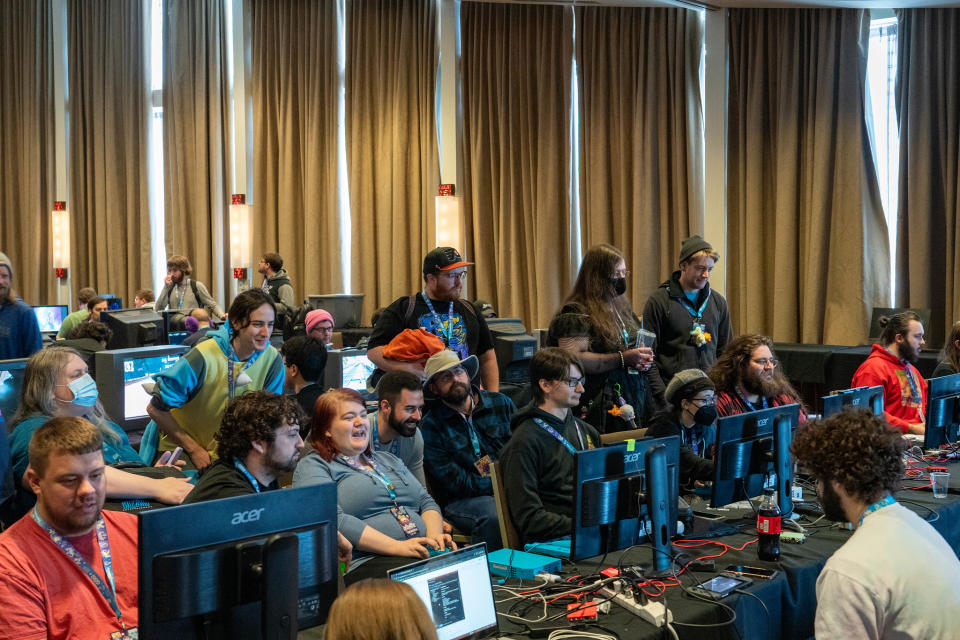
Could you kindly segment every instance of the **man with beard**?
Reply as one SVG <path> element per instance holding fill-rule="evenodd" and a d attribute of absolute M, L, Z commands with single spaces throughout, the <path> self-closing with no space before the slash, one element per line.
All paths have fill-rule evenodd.
<path fill-rule="evenodd" d="M 924 329 L 917 314 L 913 312 L 905 312 L 889 317 L 881 318 L 881 344 L 873 345 L 870 355 L 854 374 L 851 386 L 882 386 L 884 393 L 884 413 L 889 424 L 904 433 L 921 434 L 925 433 L 925 417 L 923 412 L 926 405 L 928 385 L 915 366 L 924 343 Z"/>
<path fill-rule="evenodd" d="M 384 450 L 399 458 L 422 485 L 426 488 L 426 479 L 424 475 L 424 439 L 419 429 L 424 406 L 424 397 L 420 377 L 405 371 L 392 371 L 385 374 L 380 380 L 377 386 L 379 410 L 369 417 L 371 429 L 371 446 L 374 451 Z"/>
<path fill-rule="evenodd" d="M 215 318 L 225 319 L 224 313 L 203 283 L 191 279 L 192 267 L 186 256 L 174 255 L 167 260 L 168 274 L 165 279 L 165 285 L 158 297 L 154 306 L 156 310 L 168 309 L 181 311 L 170 320 L 182 324 L 185 316 L 194 308 L 201 307 L 207 309 Z"/>
<path fill-rule="evenodd" d="M 26 358 L 42 348 L 42 339 L 37 319 L 32 309 L 14 293 L 12 286 L 13 268 L 9 258 L 0 251 L 0 360 L 9 359 Z"/>
<path fill-rule="evenodd" d="M 129 638 L 138 623 L 138 541 L 137 518 L 133 514 L 102 510 L 106 489 L 101 431 L 82 417 L 59 417 L 49 420 L 34 433 L 29 446 L 29 463 L 26 479 L 37 497 L 36 507 L 0 536 L 0 636 L 13 638 Z"/>
<path fill-rule="evenodd" d="M 795 403 L 801 404 L 799 422 L 806 421 L 805 409 L 797 393 L 778 367 L 779 362 L 773 354 L 773 341 L 768 337 L 756 334 L 747 334 L 738 337 L 731 342 L 708 373 L 715 385 L 717 393 L 716 402 L 717 414 L 721 417 Z"/>
<path fill-rule="evenodd" d="M 530 377 L 534 401 L 515 415 L 512 421 L 513 436 L 501 453 L 500 465 L 511 517 L 523 543 L 551 540 L 572 534 L 574 451 L 594 448 L 600 444 L 600 436 L 595 428 L 574 416 L 571 409 L 578 406 L 584 389 L 583 367 L 579 359 L 569 351 L 553 347 L 540 350 L 531 358 Z"/>
<path fill-rule="evenodd" d="M 496 550 L 502 546 L 489 466 L 498 459 L 502 449 L 510 438 L 510 422 L 516 408 L 512 400 L 500 393 L 485 391 L 471 384 L 479 369 L 477 357 L 470 356 L 462 360 L 453 351 L 445 350 L 430 357 L 425 364 L 426 388 L 437 400 L 424 418 L 422 427 L 425 449 L 426 470 L 432 493 L 443 509 L 444 517 L 459 530 L 471 536 L 473 542 L 486 541 L 489 550 Z"/>
<path fill-rule="evenodd" d="M 851 408 L 822 420 L 811 421 L 796 430 L 791 447 L 797 462 L 814 476 L 826 518 L 856 525 L 853 535 L 827 560 L 816 585 L 818 607 L 814 624 L 817 640 L 860 638 L 921 638 L 928 640 L 956 638 L 957 611 L 960 606 L 960 563 L 950 546 L 930 524 L 892 498 L 904 472 L 904 439 L 881 418 L 865 410 Z"/>

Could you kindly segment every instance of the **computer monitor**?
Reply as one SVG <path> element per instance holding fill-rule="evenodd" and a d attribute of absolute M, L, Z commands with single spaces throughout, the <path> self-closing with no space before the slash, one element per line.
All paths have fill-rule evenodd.
<path fill-rule="evenodd" d="M 679 436 L 629 441 L 595 449 L 575 452 L 574 495 L 574 513 L 571 538 L 571 560 L 576 561 L 636 545 L 645 537 L 655 546 L 654 563 L 659 572 L 670 566 L 669 542 L 677 530 L 679 486 Z"/>
<path fill-rule="evenodd" d="M 364 294 L 310 294 L 307 299 L 311 309 L 323 309 L 329 312 L 334 320 L 335 328 L 340 329 L 353 328 L 363 326 L 361 318 Z"/>
<path fill-rule="evenodd" d="M 69 313 L 67 305 L 49 305 L 47 306 L 36 306 L 32 307 L 38 323 L 39 328 L 42 333 L 55 333 L 59 332 L 63 321 Z"/>
<path fill-rule="evenodd" d="M 113 334 L 107 345 L 107 349 L 121 349 L 152 345 L 162 345 L 166 343 L 162 315 L 147 306 L 142 308 L 122 309 L 100 313 L 100 320 L 112 330 Z"/>
<path fill-rule="evenodd" d="M 860 387 L 836 391 L 822 397 L 823 403 L 823 418 L 839 412 L 847 406 L 871 410 L 876 415 L 882 415 L 884 408 L 883 388 L 879 386 Z"/>
<path fill-rule="evenodd" d="M 152 396 L 143 388 L 143 383 L 154 383 L 154 376 L 170 368 L 189 348 L 182 346 L 159 345 L 139 348 L 100 351 L 95 354 L 96 378 L 100 399 L 108 416 L 127 431 L 135 431 L 144 428 L 149 421 L 146 408 Z"/>
<path fill-rule="evenodd" d="M 19 405 L 24 374 L 27 359 L 0 360 L 0 437 L 7 437 L 11 420 Z"/>
<path fill-rule="evenodd" d="M 139 635 L 145 640 L 164 638 L 218 640 L 273 638 L 295 638 L 297 631 L 324 623 L 338 589 L 337 534 L 337 485 L 328 482 L 313 486 L 272 491 L 140 512 L 139 517 Z"/>
<path fill-rule="evenodd" d="M 122 302 L 122 298 L 114 294 L 99 294 L 99 298 L 100 297 L 106 300 L 108 305 L 108 310 L 119 310 L 123 308 Z"/>
<path fill-rule="evenodd" d="M 719 418 L 716 427 L 715 452 L 715 466 L 710 507 L 719 508 L 734 502 L 759 496 L 770 483 L 776 489 L 778 504 L 782 516 L 788 516 L 792 511 L 791 491 L 793 466 L 789 447 L 792 440 L 792 434 L 799 422 L 800 404 L 791 404 L 757 411 Z"/>
<path fill-rule="evenodd" d="M 928 397 L 925 415 L 926 421 L 924 440 L 924 449 L 933 449 L 957 442 L 960 437 L 960 373 L 929 379 Z"/>
<path fill-rule="evenodd" d="M 538 346 L 537 338 L 526 333 L 525 327 L 519 318 L 490 318 L 486 320 L 494 340 L 494 350 L 496 354 L 499 371 L 499 377 L 501 381 L 511 383 L 524 383 L 529 381 L 529 363 Z"/>
<path fill-rule="evenodd" d="M 375 365 L 366 357 L 367 349 L 327 349 L 327 361 L 323 380 L 324 388 L 337 388 L 344 387 L 353 389 L 362 393 L 367 393 L 367 380 L 375 369 Z"/>

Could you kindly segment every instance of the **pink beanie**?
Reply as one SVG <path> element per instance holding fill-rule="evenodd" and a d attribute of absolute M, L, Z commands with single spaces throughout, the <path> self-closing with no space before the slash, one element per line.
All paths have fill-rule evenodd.
<path fill-rule="evenodd" d="M 307 313 L 305 320 L 305 325 L 306 333 L 310 334 L 313 329 L 322 321 L 326 320 L 330 322 L 331 326 L 335 324 L 332 315 L 327 311 L 323 309 L 316 309 Z"/>

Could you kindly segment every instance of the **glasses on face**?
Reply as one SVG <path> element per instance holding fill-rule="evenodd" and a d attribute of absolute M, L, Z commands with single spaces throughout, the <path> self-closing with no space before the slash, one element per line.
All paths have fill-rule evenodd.
<path fill-rule="evenodd" d="M 622 269 L 614 272 L 613 278 L 625 278 L 630 276 L 631 270 Z"/>
<path fill-rule="evenodd" d="M 463 366 L 458 365 L 447 370 L 437 375 L 437 382 L 445 383 L 466 372 Z"/>
<path fill-rule="evenodd" d="M 751 363 L 764 369 L 768 367 L 773 368 L 777 367 L 779 363 L 779 360 L 775 358 L 760 358 L 756 359 L 751 359 Z"/>
<path fill-rule="evenodd" d="M 467 271 L 462 271 L 458 272 L 442 273 L 446 278 L 451 281 L 461 281 L 467 278 Z"/>
<path fill-rule="evenodd" d="M 586 378 L 583 376 L 576 378 L 565 378 L 561 380 L 571 389 L 576 389 L 580 385 L 584 385 Z"/>
<path fill-rule="evenodd" d="M 703 406 L 715 405 L 715 396 L 710 396 L 708 397 L 696 397 L 691 399 L 691 402 L 695 403 L 698 407 Z"/>

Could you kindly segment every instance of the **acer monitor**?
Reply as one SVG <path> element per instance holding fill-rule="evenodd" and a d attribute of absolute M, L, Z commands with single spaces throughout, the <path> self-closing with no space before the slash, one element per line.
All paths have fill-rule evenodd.
<path fill-rule="evenodd" d="M 929 379 L 928 397 L 925 415 L 926 423 L 924 438 L 924 450 L 934 449 L 955 443 L 960 439 L 960 373 Z"/>
<path fill-rule="evenodd" d="M 679 436 L 629 441 L 595 449 L 575 452 L 574 495 L 574 513 L 571 537 L 571 561 L 576 561 L 633 546 L 646 539 L 655 547 L 654 564 L 657 571 L 667 570 L 670 559 L 670 540 L 677 532 L 679 485 Z"/>
<path fill-rule="evenodd" d="M 190 348 L 183 346 L 161 345 L 137 348 L 99 351 L 95 355 L 95 376 L 101 401 L 107 414 L 126 431 L 135 431 L 145 428 L 149 420 L 147 408 L 152 395 L 143 384 L 151 389 L 156 375 L 171 367 Z"/>
<path fill-rule="evenodd" d="M 139 637 L 143 640 L 175 638 L 179 640 L 294 639 L 298 631 L 324 623 L 338 591 L 337 533 L 337 493 L 333 482 L 306 487 L 277 490 L 141 512 L 139 518 Z"/>
<path fill-rule="evenodd" d="M 789 449 L 794 431 L 799 422 L 800 404 L 791 404 L 719 418 L 716 425 L 715 454 L 715 465 L 710 507 L 719 508 L 737 501 L 756 497 L 762 494 L 765 487 L 772 484 L 776 491 L 779 509 L 784 518 L 792 512 L 791 490 L 793 465 Z"/>
<path fill-rule="evenodd" d="M 859 387 L 837 391 L 822 397 L 823 403 L 823 418 L 839 412 L 846 407 L 864 408 L 869 410 L 876 415 L 882 415 L 884 409 L 883 400 L 883 388 L 879 386 Z"/>

